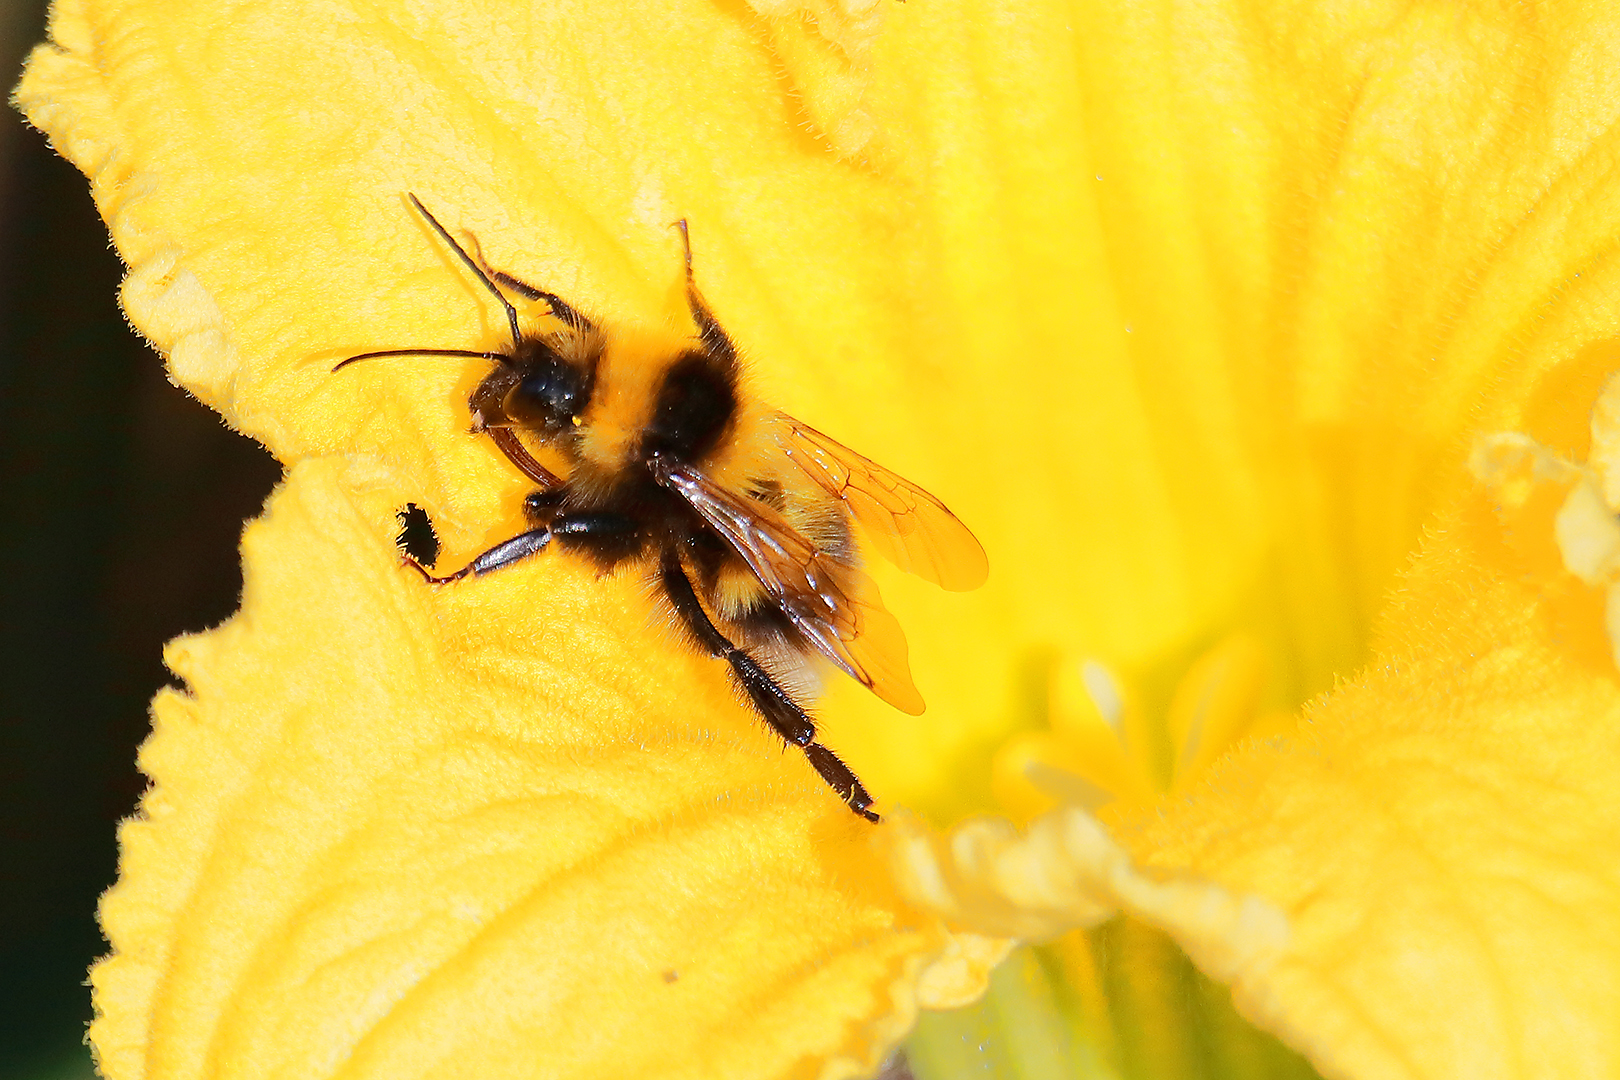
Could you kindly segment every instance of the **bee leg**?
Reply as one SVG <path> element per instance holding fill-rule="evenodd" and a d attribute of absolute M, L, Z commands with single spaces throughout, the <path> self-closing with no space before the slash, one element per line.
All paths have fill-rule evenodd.
<path fill-rule="evenodd" d="M 523 509 L 524 516 L 536 525 L 549 527 L 559 510 L 565 494 L 561 489 L 553 488 L 531 492 L 524 498 Z"/>
<path fill-rule="evenodd" d="M 734 369 L 738 365 L 736 348 L 707 305 L 696 287 L 692 264 L 692 256 L 687 221 L 683 218 L 673 224 L 681 233 L 685 261 L 686 293 L 689 308 L 707 353 Z"/>
<path fill-rule="evenodd" d="M 515 349 L 521 340 L 521 333 L 515 308 L 492 282 L 479 265 L 413 193 L 406 192 L 409 201 L 431 226 L 433 230 L 455 253 L 460 260 L 498 300 L 504 309 Z"/>
<path fill-rule="evenodd" d="M 813 742 L 803 747 L 805 754 L 818 773 L 856 813 L 872 822 L 880 822 L 880 816 L 869 809 L 873 799 L 850 768 L 830 750 L 821 744 Z"/>
<path fill-rule="evenodd" d="M 816 730 L 814 722 L 783 688 L 749 654 L 732 643 L 714 625 L 702 607 L 674 549 L 665 551 L 660 568 L 661 582 L 684 628 L 711 656 L 729 662 L 734 679 L 773 730 L 786 741 L 802 749 L 817 772 L 854 812 L 872 822 L 881 820 L 870 808 L 873 799 L 852 771 L 831 751 L 815 741 Z"/>
<path fill-rule="evenodd" d="M 546 489 L 556 489 L 562 485 L 562 480 L 534 458 L 510 427 L 491 427 L 486 430 L 502 454 L 528 478 Z"/>
<path fill-rule="evenodd" d="M 485 551 L 461 569 L 442 577 L 433 575 L 413 558 L 407 555 L 403 560 L 420 574 L 428 584 L 443 584 L 458 580 L 469 575 L 481 575 L 509 565 L 543 550 L 551 538 L 551 531 L 547 528 L 538 528 L 520 534 Z"/>
<path fill-rule="evenodd" d="M 577 333 L 588 333 L 595 329 L 593 323 L 574 307 L 556 295 L 528 284 L 506 273 L 486 267 L 493 280 L 530 300 L 543 300 L 550 306 L 551 314 L 566 324 Z"/>
<path fill-rule="evenodd" d="M 803 747 L 814 743 L 816 732 L 815 724 L 781 687 L 745 652 L 737 647 L 718 630 L 703 609 L 675 551 L 665 551 L 660 568 L 661 583 L 684 627 L 702 648 L 712 656 L 727 661 L 741 687 L 774 730 L 784 739 L 796 746 Z"/>

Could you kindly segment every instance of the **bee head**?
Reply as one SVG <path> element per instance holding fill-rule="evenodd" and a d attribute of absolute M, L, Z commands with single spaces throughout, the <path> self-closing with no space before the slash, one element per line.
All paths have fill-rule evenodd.
<path fill-rule="evenodd" d="M 539 339 L 525 339 L 515 363 L 519 379 L 507 392 L 501 404 L 503 413 L 515 422 L 543 434 L 554 435 L 569 430 L 590 399 L 595 368 L 572 363 L 548 343 Z"/>

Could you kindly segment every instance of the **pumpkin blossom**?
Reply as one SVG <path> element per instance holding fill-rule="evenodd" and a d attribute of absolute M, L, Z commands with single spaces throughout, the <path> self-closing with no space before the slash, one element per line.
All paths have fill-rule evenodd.
<path fill-rule="evenodd" d="M 60 0 L 16 101 L 86 175 L 129 272 L 121 299 L 179 383 L 278 455 L 287 478 L 245 537 L 242 611 L 166 653 L 186 689 L 160 692 L 140 764 L 154 784 L 122 832 L 120 878 L 100 912 L 113 951 L 93 969 L 95 1054 L 108 1080 L 275 1076 L 855 1076 L 872 1074 L 901 1041 L 924 1080 L 980 1064 L 1006 1075 L 1202 1075 L 1200 1062 L 1283 1061 L 1257 1034 L 1202 1049 L 1153 977 L 1190 958 L 1205 989 L 1330 1077 L 1605 1076 L 1620 1068 L 1616 766 L 1620 766 L 1620 389 L 1603 389 L 1618 360 L 1620 17 L 1595 0 L 1521 4 L 1222 0 L 998 6 L 972 0 L 547 5 L 294 3 L 230 8 L 188 0 Z M 872 571 L 906 633 L 926 715 L 905 717 L 842 678 L 816 704 L 823 737 L 878 796 L 883 825 L 861 822 L 737 700 L 721 667 L 683 647 L 644 580 L 549 553 L 488 576 L 430 589 L 398 561 L 396 511 L 424 507 L 452 568 L 520 530 L 526 481 L 467 421 L 466 398 L 488 367 L 475 359 L 391 358 L 332 373 L 338 359 L 375 348 L 503 348 L 504 316 L 407 206 L 412 192 L 488 264 L 557 293 L 617 332 L 688 333 L 674 220 L 689 220 L 699 285 L 750 361 L 750 391 L 930 489 L 980 535 L 993 567 L 981 591 L 949 595 L 878 563 Z M 1122 949 L 1136 976 L 1107 974 Z"/>

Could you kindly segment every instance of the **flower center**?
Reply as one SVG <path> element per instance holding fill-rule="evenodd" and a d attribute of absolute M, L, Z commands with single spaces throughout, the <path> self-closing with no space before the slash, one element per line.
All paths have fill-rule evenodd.
<path fill-rule="evenodd" d="M 1078 805 L 1090 811 L 1119 800 L 1144 802 L 1186 786 L 1223 752 L 1243 738 L 1283 734 L 1294 729 L 1293 714 L 1262 707 L 1270 666 L 1263 646 L 1247 635 L 1230 635 L 1195 659 L 1181 675 L 1166 707 L 1150 716 L 1138 705 L 1143 696 L 1104 663 L 1092 658 L 1065 658 L 1051 665 L 1045 685 L 1043 726 L 1017 733 L 999 746 L 992 760 L 992 785 L 996 798 L 1014 819 L 1025 820 L 1059 805 Z"/>

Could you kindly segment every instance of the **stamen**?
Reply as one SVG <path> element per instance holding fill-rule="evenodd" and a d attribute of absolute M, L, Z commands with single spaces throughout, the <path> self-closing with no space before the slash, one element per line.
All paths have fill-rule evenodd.
<path fill-rule="evenodd" d="M 1099 714 L 1112 727 L 1123 743 L 1125 736 L 1123 724 L 1124 704 L 1119 685 L 1107 667 L 1095 659 L 1086 659 L 1081 666 L 1081 677 L 1087 693 Z"/>
<path fill-rule="evenodd" d="M 1610 400 L 1620 389 L 1607 389 L 1592 413 L 1592 460 L 1588 465 L 1571 461 L 1519 432 L 1484 435 L 1476 442 L 1469 467 L 1493 501 L 1505 546 L 1515 556 L 1515 572 L 1538 588 L 1545 613 L 1566 645 L 1595 658 L 1605 655 L 1620 668 L 1620 523 L 1607 493 L 1616 490 L 1614 404 Z"/>
<path fill-rule="evenodd" d="M 1078 806 L 1089 811 L 1115 801 L 1147 802 L 1167 790 L 1184 786 L 1237 741 L 1251 735 L 1283 734 L 1294 729 L 1293 713 L 1280 709 L 1262 711 L 1262 701 L 1269 678 L 1269 655 L 1257 640 L 1239 634 L 1221 642 L 1191 664 L 1178 684 L 1167 711 L 1152 719 L 1140 716 L 1123 681 L 1107 665 L 1093 658 L 1050 665 L 1043 727 L 1019 732 L 1002 743 L 992 759 L 991 791 L 1012 817 L 1027 820 L 1058 805 Z M 1158 756 L 1169 745 L 1174 759 L 1167 773 Z"/>
<path fill-rule="evenodd" d="M 1255 639 L 1235 634 L 1204 654 L 1190 666 L 1174 694 L 1165 720 L 1172 745 L 1176 750 L 1171 784 L 1178 787 L 1203 770 L 1211 761 L 1249 731 L 1258 716 L 1261 695 L 1268 677 L 1267 653 Z"/>
<path fill-rule="evenodd" d="M 1045 706 L 1044 729 L 1020 731 L 998 748 L 992 759 L 991 790 L 1008 813 L 1026 820 L 1057 805 L 1076 804 L 1094 808 L 1118 800 L 1143 801 L 1153 797 L 1157 787 L 1150 779 L 1149 766 L 1130 752 L 1125 732 L 1134 724 L 1133 711 L 1126 693 L 1109 669 L 1096 660 L 1051 663 L 1046 672 Z"/>

